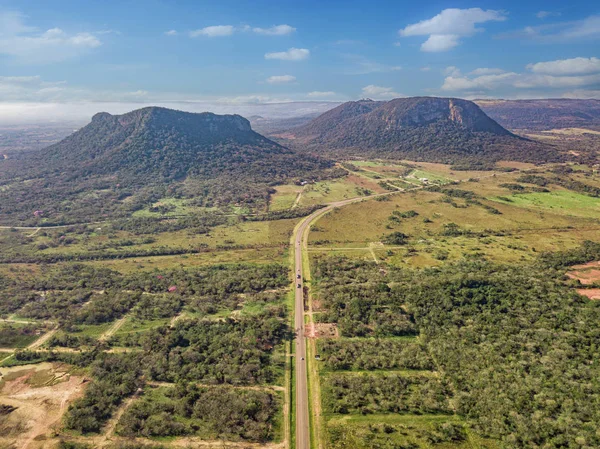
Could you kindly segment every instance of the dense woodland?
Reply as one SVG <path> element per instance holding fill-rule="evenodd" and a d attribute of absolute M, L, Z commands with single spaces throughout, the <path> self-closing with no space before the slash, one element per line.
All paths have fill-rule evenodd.
<path fill-rule="evenodd" d="M 211 439 L 239 440 L 265 442 L 274 438 L 274 422 L 281 408 L 280 399 L 271 391 L 233 389 L 229 387 L 199 387 L 193 384 L 181 383 L 174 388 L 164 389 L 164 395 L 151 391 L 127 410 L 120 422 L 118 433 L 124 436 L 137 437 L 179 436 L 200 434 Z"/>
<path fill-rule="evenodd" d="M 349 339 L 329 340 L 325 339 L 319 342 L 319 354 L 326 367 L 332 370 L 379 370 L 400 369 L 429 370 L 435 368 L 424 344 L 418 341 L 401 339 Z"/>
<path fill-rule="evenodd" d="M 600 352 L 600 333 L 597 328 L 600 317 L 600 304 L 579 295 L 566 281 L 564 270 L 566 266 L 600 259 L 600 244 L 587 242 L 580 248 L 561 253 L 543 254 L 534 264 L 507 266 L 484 262 L 460 262 L 442 267 L 411 271 L 386 267 L 384 273 L 373 263 L 353 261 L 341 258 L 317 259 L 316 271 L 320 297 L 324 303 L 326 320 L 342 323 L 349 318 L 347 312 L 362 304 L 364 317 L 371 317 L 374 305 L 384 304 L 391 308 L 406 307 L 438 370 L 442 373 L 441 385 L 447 385 L 458 414 L 466 419 L 481 435 L 501 440 L 504 448 L 565 448 L 596 447 L 600 445 L 596 424 L 600 421 Z M 330 410 L 345 413 L 382 411 L 401 412 L 393 400 L 402 390 L 397 390 L 404 380 L 388 385 L 389 377 L 331 374 L 326 379 L 327 403 Z M 322 344 L 326 366 L 331 368 L 354 369 L 366 366 L 374 350 L 360 350 L 362 346 L 381 346 L 377 340 L 363 339 L 360 344 L 338 342 Z M 386 284 L 389 289 L 384 298 L 375 295 L 376 301 L 363 298 L 373 285 Z M 339 348 L 344 356 L 339 359 L 327 347 Z M 362 321 L 356 315 L 356 327 Z M 367 361 L 355 363 L 354 358 Z"/>
<path fill-rule="evenodd" d="M 437 378 L 416 375 L 408 376 L 403 376 L 392 374 L 346 374 L 336 373 L 328 375 L 323 391 L 323 402 L 327 411 L 340 414 L 359 413 L 364 415 L 374 413 L 451 413 L 448 396 L 449 392 Z"/>

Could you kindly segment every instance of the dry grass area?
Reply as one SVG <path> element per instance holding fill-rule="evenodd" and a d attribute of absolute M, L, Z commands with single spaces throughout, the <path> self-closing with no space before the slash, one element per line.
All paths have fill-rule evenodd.
<path fill-rule="evenodd" d="M 82 376 L 72 374 L 68 365 L 43 363 L 35 365 L 29 365 L 0 369 L 2 375 L 0 383 L 0 404 L 11 406 L 13 410 L 6 414 L 0 416 L 0 447 L 5 448 L 39 449 L 52 448 L 56 447 L 57 440 L 53 437 L 59 426 L 64 413 L 71 402 L 82 395 L 86 384 L 86 379 Z"/>
<path fill-rule="evenodd" d="M 388 245 L 377 249 L 376 255 L 379 260 L 398 265 L 407 265 L 416 267 L 440 265 L 442 260 L 458 260 L 468 256 L 508 263 L 535 259 L 540 252 L 572 248 L 580 245 L 583 240 L 596 240 L 600 229 L 600 215 L 587 207 L 583 207 L 574 202 L 569 203 L 569 208 L 559 208 L 550 203 L 545 208 L 516 201 L 522 199 L 527 199 L 527 195 L 516 196 L 512 202 L 502 202 L 495 199 L 511 196 L 511 192 L 502 185 L 506 183 L 516 183 L 521 172 L 510 173 L 488 174 L 477 182 L 463 182 L 452 188 L 475 193 L 482 204 L 497 210 L 494 215 L 482 206 L 470 205 L 460 198 L 453 198 L 454 205 L 444 200 L 444 194 L 422 190 L 393 195 L 386 201 L 370 200 L 336 209 L 317 221 L 309 237 L 311 253 L 342 253 L 350 257 L 367 258 L 373 255 L 368 251 L 370 242 L 379 241 L 392 232 L 400 232 L 409 236 L 409 244 L 399 249 Z M 389 219 L 394 211 L 414 211 L 419 215 L 394 222 Z M 445 227 L 454 223 L 467 234 L 458 236 L 444 235 Z M 572 192 L 553 186 L 554 192 L 545 194 L 548 201 L 566 194 L 573 196 Z M 427 169 L 443 175 L 442 168 L 429 163 Z M 586 179 L 586 184 L 592 184 L 594 179 Z M 578 195 L 584 199 L 595 200 L 590 197 Z M 589 215 L 584 217 L 577 215 L 584 212 Z"/>

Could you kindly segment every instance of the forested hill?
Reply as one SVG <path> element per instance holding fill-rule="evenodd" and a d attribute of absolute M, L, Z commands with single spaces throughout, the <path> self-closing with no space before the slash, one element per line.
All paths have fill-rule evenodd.
<path fill-rule="evenodd" d="M 304 126 L 276 136 L 294 147 L 312 149 L 320 147 L 328 154 L 351 156 L 371 156 L 445 162 L 454 162 L 467 159 L 493 161 L 505 159 L 533 161 L 543 161 L 557 159 L 556 152 L 547 146 L 522 139 L 509 132 L 488 116 L 473 102 L 454 98 L 415 97 L 395 99 L 387 102 L 365 100 L 345 103 L 326 113 Z"/>
<path fill-rule="evenodd" d="M 253 131 L 248 121 L 239 115 L 217 115 L 210 113 L 190 113 L 155 107 L 148 107 L 122 115 L 103 113 L 96 114 L 88 125 L 62 141 L 38 153 L 34 158 L 39 170 L 57 172 L 68 171 L 79 176 L 109 175 L 119 175 L 120 181 L 125 183 L 147 179 L 152 181 L 181 179 L 189 175 L 209 179 L 225 174 L 230 176 L 236 173 L 245 177 L 272 182 L 300 172 L 325 166 L 325 162 L 305 158 Z"/>
<path fill-rule="evenodd" d="M 248 120 L 238 115 L 217 115 L 210 113 L 190 113 L 149 106 L 123 115 L 96 114 L 89 124 L 60 142 L 19 160 L 0 159 L 0 223 L 27 224 L 41 222 L 59 224 L 88 221 L 107 217 L 126 216 L 164 197 L 193 198 L 195 206 L 216 207 L 227 205 L 243 205 L 252 208 L 264 208 L 273 185 L 290 182 L 304 178 L 316 179 L 336 175 L 330 171 L 334 163 L 320 157 L 302 154 L 280 145 L 253 131 Z"/>

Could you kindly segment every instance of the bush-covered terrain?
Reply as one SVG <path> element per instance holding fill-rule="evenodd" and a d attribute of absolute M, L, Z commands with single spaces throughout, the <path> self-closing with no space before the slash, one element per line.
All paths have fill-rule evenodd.
<path fill-rule="evenodd" d="M 362 310 L 362 314 L 352 315 L 355 328 L 367 320 L 375 306 L 391 309 L 403 308 L 421 337 L 416 341 L 359 339 L 320 342 L 319 348 L 324 366 L 331 370 L 432 368 L 431 361 L 440 378 L 431 375 L 330 373 L 323 374 L 323 398 L 326 410 L 335 414 L 406 413 L 455 413 L 481 436 L 498 440 L 504 448 L 533 448 L 594 447 L 600 444 L 596 423 L 600 420 L 600 364 L 600 333 L 596 330 L 600 317 L 600 304 L 581 296 L 565 282 L 564 267 L 600 259 L 600 244 L 589 242 L 578 249 L 540 256 L 537 262 L 512 266 L 483 262 L 462 262 L 421 270 L 402 270 L 389 266 L 382 270 L 376 264 L 334 257 L 317 259 L 315 268 L 325 321 L 342 323 L 348 319 L 348 310 Z M 336 430 L 333 424 L 331 437 L 334 447 L 350 447 Z M 409 367 L 396 360 L 395 353 L 411 348 Z M 354 429 L 349 435 L 360 440 L 362 430 Z M 382 358 L 388 351 L 394 355 Z"/>

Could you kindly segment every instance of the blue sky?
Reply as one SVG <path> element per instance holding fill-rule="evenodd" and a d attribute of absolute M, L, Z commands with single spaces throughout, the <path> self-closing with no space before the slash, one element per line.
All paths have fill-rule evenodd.
<path fill-rule="evenodd" d="M 467 1 L 410 2 L 379 0 L 278 1 L 88 0 L 0 0 L 0 115 L 24 110 L 17 105 L 49 104 L 207 102 L 218 104 L 270 103 L 292 101 L 343 101 L 367 97 L 378 99 L 417 95 L 457 96 L 467 98 L 524 98 L 557 97 L 600 98 L 600 5 L 591 1 Z"/>

